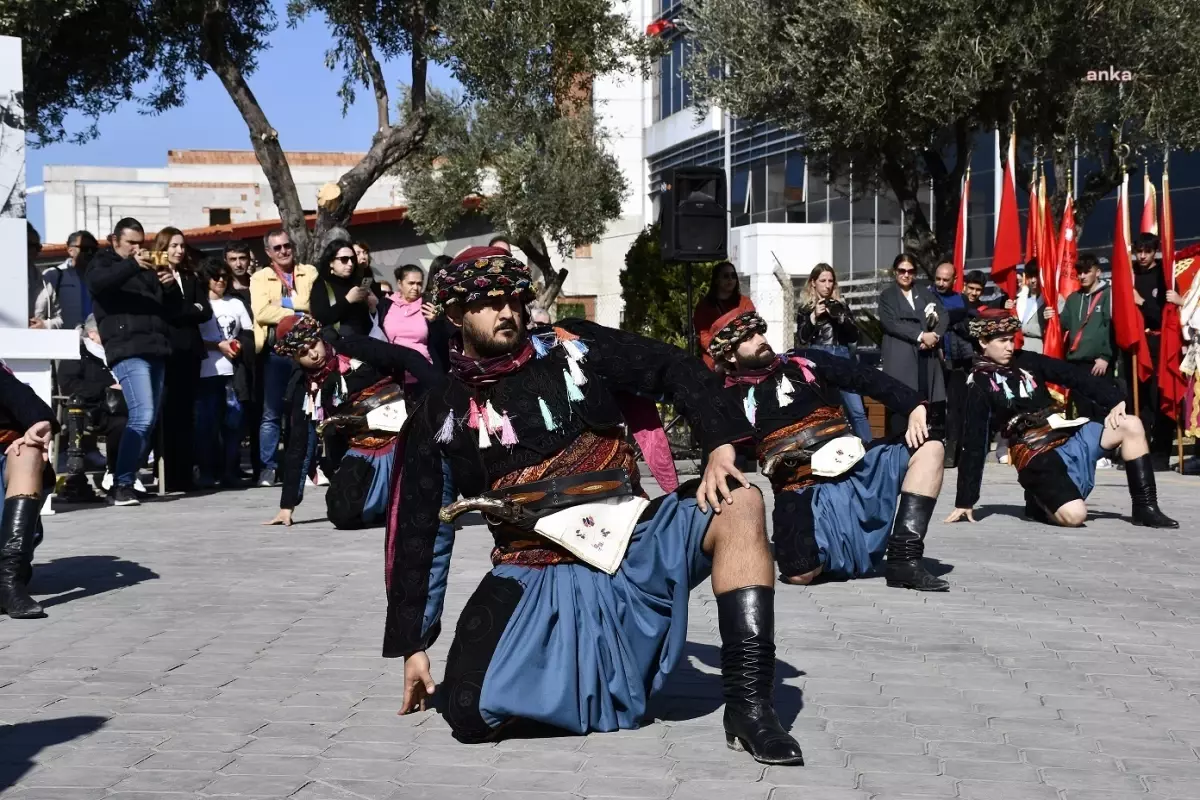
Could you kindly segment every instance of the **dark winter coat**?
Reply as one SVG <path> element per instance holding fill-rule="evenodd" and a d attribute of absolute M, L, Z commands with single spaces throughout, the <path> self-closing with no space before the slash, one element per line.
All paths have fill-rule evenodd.
<path fill-rule="evenodd" d="M 122 258 L 111 249 L 103 249 L 89 263 L 85 278 L 93 299 L 93 310 L 110 367 L 128 358 L 166 358 L 172 354 L 173 323 L 184 310 L 184 295 L 174 280 L 165 285 L 159 282 L 156 270 L 144 268 L 132 258 Z"/>

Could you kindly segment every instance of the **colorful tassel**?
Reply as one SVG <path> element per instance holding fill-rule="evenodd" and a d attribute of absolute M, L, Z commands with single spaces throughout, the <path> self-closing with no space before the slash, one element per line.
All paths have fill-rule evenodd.
<path fill-rule="evenodd" d="M 577 360 L 568 358 L 568 368 L 571 377 L 576 386 L 581 386 L 587 383 L 587 378 L 580 368 Z"/>
<path fill-rule="evenodd" d="M 575 341 L 579 339 L 577 335 L 561 327 L 556 326 L 552 328 L 559 341 Z"/>
<path fill-rule="evenodd" d="M 566 353 L 569 359 L 573 361 L 583 360 L 588 352 L 587 346 L 578 338 L 573 340 L 564 340 L 560 342 L 560 345 Z"/>
<path fill-rule="evenodd" d="M 744 412 L 746 417 L 752 425 L 756 423 L 756 409 L 755 388 L 751 387 L 744 401 Z"/>
<path fill-rule="evenodd" d="M 485 407 L 485 413 L 489 432 L 494 433 L 500 430 L 502 425 L 502 417 L 495 409 L 490 400 L 488 400 Z"/>
<path fill-rule="evenodd" d="M 467 423 L 469 428 L 476 429 L 480 428 L 481 415 L 479 407 L 475 399 L 471 397 L 469 404 L 468 415 L 468 419 Z"/>
<path fill-rule="evenodd" d="M 777 384 L 776 393 L 777 405 L 782 408 L 790 405 L 793 400 L 794 387 L 785 375 L 781 374 L 779 383 Z"/>
<path fill-rule="evenodd" d="M 442 444 L 448 444 L 452 441 L 455 423 L 453 409 L 447 415 L 444 421 L 435 436 L 435 441 Z"/>
<path fill-rule="evenodd" d="M 539 359 L 545 357 L 548 353 L 550 349 L 556 342 L 549 343 L 548 345 L 544 338 L 554 338 L 552 334 L 541 334 L 530 337 L 531 343 L 535 351 L 535 356 Z"/>
<path fill-rule="evenodd" d="M 501 444 L 510 447 L 516 445 L 519 441 L 517 435 L 507 412 L 502 415 L 501 422 Z"/>
<path fill-rule="evenodd" d="M 1020 381 L 1018 385 L 1019 385 L 1019 396 L 1022 398 L 1026 398 L 1030 397 L 1030 395 L 1026 381 Z"/>
<path fill-rule="evenodd" d="M 797 358 L 796 362 L 800 368 L 805 382 L 809 383 L 813 383 L 816 379 L 810 368 L 815 367 L 814 363 L 806 359 L 801 358 Z"/>
<path fill-rule="evenodd" d="M 559 427 L 544 399 L 538 398 L 539 407 L 546 430 L 555 430 Z"/>
<path fill-rule="evenodd" d="M 582 393 L 568 371 L 564 370 L 563 373 L 569 401 L 581 401 L 584 399 Z"/>
<path fill-rule="evenodd" d="M 1014 398 L 1014 396 L 1010 387 L 1007 380 L 1003 377 L 1001 377 L 1000 382 L 1006 399 L 1010 401 Z"/>
<path fill-rule="evenodd" d="M 481 449 L 487 449 L 492 445 L 488 435 L 487 426 L 481 423 L 478 427 L 478 447 Z"/>

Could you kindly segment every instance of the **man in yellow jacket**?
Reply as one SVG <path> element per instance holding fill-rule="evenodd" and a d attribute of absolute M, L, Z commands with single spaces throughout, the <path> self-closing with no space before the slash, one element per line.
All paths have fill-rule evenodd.
<path fill-rule="evenodd" d="M 256 352 L 263 354 L 259 375 L 263 385 L 263 411 L 258 433 L 260 457 L 262 465 L 258 480 L 258 486 L 273 486 L 275 482 L 285 393 L 293 367 L 292 360 L 272 353 L 275 326 L 286 317 L 309 312 L 311 290 L 317 276 L 316 268 L 306 264 L 296 264 L 293 246 L 288 232 L 274 229 L 264 237 L 264 246 L 270 262 L 269 268 L 258 270 L 249 281 L 254 327 Z"/>

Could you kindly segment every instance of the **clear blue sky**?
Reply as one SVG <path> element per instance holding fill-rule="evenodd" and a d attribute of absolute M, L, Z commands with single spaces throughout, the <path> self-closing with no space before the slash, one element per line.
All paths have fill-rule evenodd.
<path fill-rule="evenodd" d="M 286 26 L 285 2 L 277 2 L 279 24 L 271 39 L 271 48 L 260 55 L 258 70 L 247 80 L 287 150 L 367 150 L 377 120 L 372 91 L 360 88 L 356 104 L 342 118 L 337 93 L 341 75 L 324 67 L 324 53 L 331 41 L 323 16 L 316 14 L 293 30 Z M 135 102 L 100 121 L 100 137 L 84 145 L 59 144 L 40 149 L 27 148 L 27 186 L 41 186 L 43 165 L 164 166 L 168 149 L 251 149 L 246 126 L 218 79 L 210 75 L 188 86 L 185 105 L 158 116 L 146 116 Z M 383 65 L 394 107 L 398 99 L 399 85 L 410 78 L 406 60 Z M 29 196 L 28 218 L 40 231 L 44 231 L 44 208 L 40 193 Z M 432 66 L 429 83 L 449 90 L 454 80 L 444 71 Z"/>

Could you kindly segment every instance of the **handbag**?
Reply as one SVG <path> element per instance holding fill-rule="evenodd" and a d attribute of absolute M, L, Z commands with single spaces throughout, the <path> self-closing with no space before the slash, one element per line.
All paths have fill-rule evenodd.
<path fill-rule="evenodd" d="M 104 410 L 111 416 L 128 416 L 128 408 L 121 389 L 111 387 L 106 387 L 103 403 Z"/>

